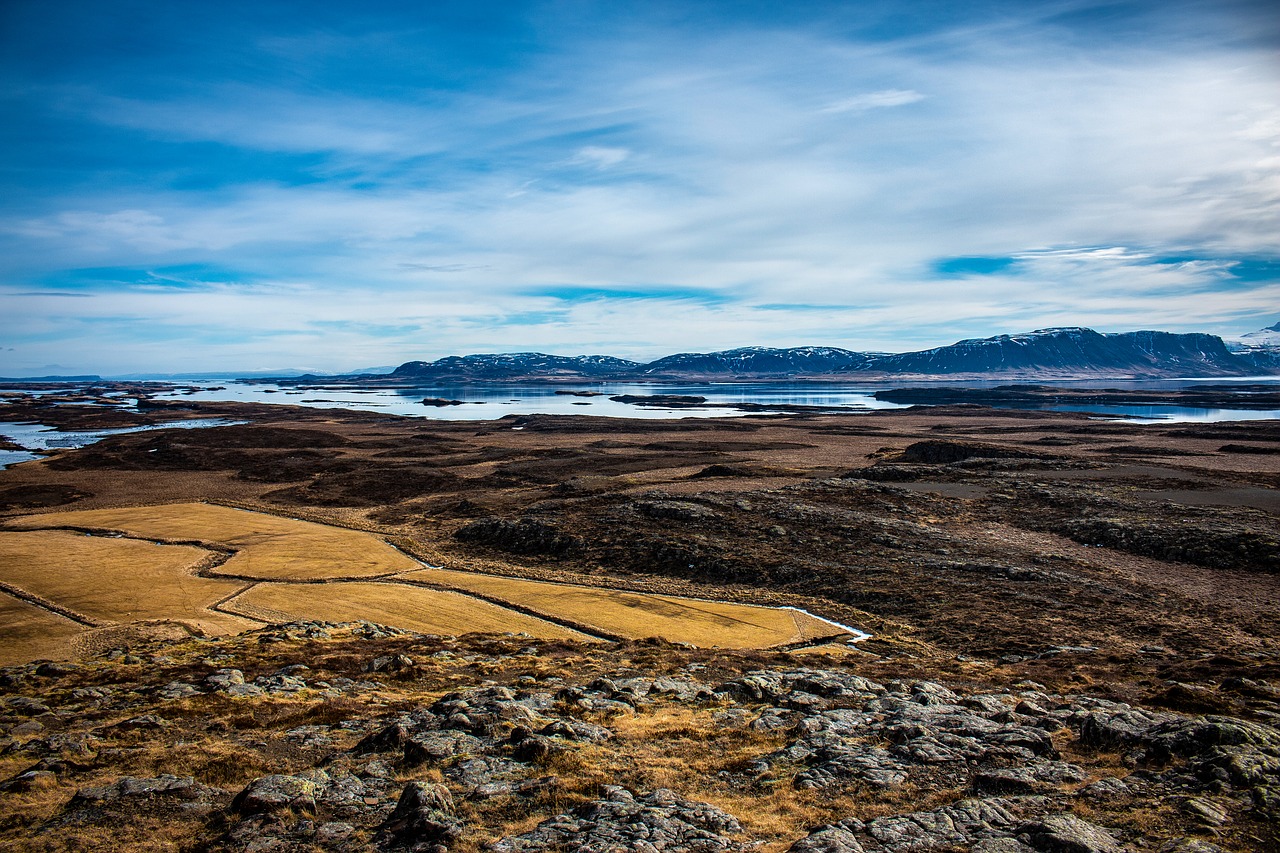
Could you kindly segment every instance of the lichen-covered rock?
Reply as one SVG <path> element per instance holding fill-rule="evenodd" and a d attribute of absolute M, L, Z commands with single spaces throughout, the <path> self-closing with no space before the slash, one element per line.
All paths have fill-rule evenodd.
<path fill-rule="evenodd" d="M 98 823 L 141 812 L 170 814 L 203 814 L 220 804 L 226 802 L 228 792 L 198 783 L 192 778 L 165 774 L 157 777 L 139 777 L 125 776 L 108 785 L 82 788 L 71 799 L 56 822 L 77 824 Z"/>
<path fill-rule="evenodd" d="M 455 806 L 451 793 L 442 785 L 417 782 L 408 782 L 402 791 L 394 811 L 379 831 L 378 846 L 385 849 L 398 848 L 435 852 L 444 850 L 461 835 L 464 823 L 455 816 Z"/>
<path fill-rule="evenodd" d="M 1111 832 L 1069 813 L 1046 817 L 1024 825 L 1018 828 L 1017 835 L 1027 837 L 1034 848 L 1045 853 L 1123 853 L 1123 848 Z"/>
<path fill-rule="evenodd" d="M 819 828 L 791 846 L 790 853 L 907 853 L 911 851 L 972 845 L 984 840 L 1011 839 L 1018 820 L 1008 802 L 1000 799 L 969 799 L 933 810 L 880 817 L 864 823 L 852 818 Z"/>
<path fill-rule="evenodd" d="M 838 825 L 819 827 L 808 836 L 797 841 L 788 848 L 788 853 L 865 853 L 856 835 L 847 828 Z"/>
<path fill-rule="evenodd" d="M 742 833 L 736 818 L 708 804 L 689 801 L 665 788 L 640 797 L 620 787 L 607 787 L 604 798 L 547 820 L 530 832 L 501 839 L 490 847 L 496 853 L 519 853 L 523 851 L 601 851 L 622 850 L 652 853 L 662 850 L 678 850 L 694 853 L 747 850 L 751 845 L 731 837 Z"/>
<path fill-rule="evenodd" d="M 277 811 L 289 808 L 315 811 L 317 800 L 330 780 L 327 773 L 317 770 L 301 775 L 272 774 L 252 781 L 234 798 L 230 808 L 243 815 L 249 815 Z"/>

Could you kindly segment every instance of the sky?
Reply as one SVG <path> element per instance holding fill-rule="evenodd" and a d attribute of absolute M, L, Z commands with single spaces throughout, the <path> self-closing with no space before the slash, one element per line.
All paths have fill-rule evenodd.
<path fill-rule="evenodd" d="M 1251 0 L 865 2 L 382 2 L 3 0 L 0 4 L 0 375 L 308 369 L 339 372 L 475 352 L 601 353 L 645 361 L 678 351 L 818 344 L 864 351 L 908 351 L 976 337 L 1070 324 L 1111 332 L 1145 329 L 1243 334 L 1280 320 L 1280 15 Z"/>

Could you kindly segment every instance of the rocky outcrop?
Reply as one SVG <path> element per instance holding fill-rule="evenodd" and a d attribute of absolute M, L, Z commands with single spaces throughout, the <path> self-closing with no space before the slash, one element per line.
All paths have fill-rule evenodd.
<path fill-rule="evenodd" d="M 33 666 L 7 674 L 13 683 L 53 687 L 38 695 L 7 696 L 0 740 L 6 759 L 28 756 L 34 761 L 0 783 L 0 798 L 47 797 L 88 771 L 97 774 L 50 817 L 41 817 L 41 832 L 93 824 L 94 832 L 153 820 L 182 828 L 194 849 L 233 851 L 361 849 L 437 853 L 461 847 L 496 851 L 749 850 L 766 841 L 802 853 L 907 853 L 959 849 L 988 853 L 1220 853 L 1209 839 L 1230 840 L 1233 853 L 1280 820 L 1280 731 L 1267 724 L 1220 715 L 1197 716 L 1144 709 L 1094 696 L 1056 694 L 1033 682 L 981 690 L 916 678 L 874 680 L 841 665 L 766 667 L 699 679 L 708 666 L 735 658 L 715 652 L 635 644 L 608 674 L 531 674 L 550 659 L 526 638 L 511 637 L 480 650 L 477 640 L 396 639 L 352 655 L 378 627 L 298 623 L 254 632 L 247 662 L 218 650 L 170 668 L 153 654 L 157 685 L 199 684 L 197 696 L 166 700 L 155 690 L 125 690 L 81 681 L 81 671 Z M 266 770 L 232 791 L 195 781 L 200 773 L 227 772 L 205 762 L 194 776 L 114 777 L 102 771 L 148 742 L 181 743 L 206 731 L 202 709 L 230 708 L 237 727 L 278 714 L 289 722 L 270 732 L 246 731 L 232 754 L 242 757 L 253 743 Z M 252 677 L 258 652 L 281 645 L 314 651 L 327 633 L 336 635 L 350 672 L 394 676 L 400 700 L 355 706 L 351 698 L 388 689 L 380 682 L 317 699 L 340 679 L 315 658 Z M 753 795 L 820 804 L 829 823 L 763 838 L 744 814 L 708 793 L 727 790 L 747 808 Z M 645 748 L 664 761 L 695 749 L 714 775 L 650 789 L 636 783 Z M 416 704 L 414 682 L 434 667 L 441 685 L 472 678 L 471 685 Z M 634 664 L 655 653 L 683 657 L 684 663 L 648 675 Z M 64 730 L 85 709 L 104 718 L 90 733 Z M 750 747 L 737 757 L 707 758 L 717 744 Z M 228 690 L 263 682 L 258 695 L 228 696 Z M 565 645 L 574 662 L 603 651 Z M 371 661 L 406 659 L 396 673 Z M 1159 816 L 1156 824 L 1130 820 L 1133 812 Z M 305 687 L 291 693 L 287 680 L 306 676 Z M 480 672 L 510 683 L 475 683 Z M 147 704 L 159 702 L 173 712 L 161 717 Z M 600 784 L 610 771 L 627 784 Z"/>
<path fill-rule="evenodd" d="M 563 555 L 577 551 L 581 544 L 573 535 L 565 533 L 552 524 L 532 518 L 509 519 L 501 518 L 483 518 L 470 523 L 459 529 L 455 535 L 460 541 L 488 546 L 511 553 L 527 555 Z"/>
<path fill-rule="evenodd" d="M 559 850 L 591 851 L 619 850 L 640 851 L 682 850 L 691 853 L 748 850 L 753 845 L 735 838 L 743 831 L 736 818 L 709 804 L 690 801 L 667 789 L 659 789 L 641 797 L 622 787 L 610 786 L 605 789 L 604 796 L 570 812 L 550 818 L 528 833 L 499 840 L 489 848 L 496 853 L 516 853 Z"/>

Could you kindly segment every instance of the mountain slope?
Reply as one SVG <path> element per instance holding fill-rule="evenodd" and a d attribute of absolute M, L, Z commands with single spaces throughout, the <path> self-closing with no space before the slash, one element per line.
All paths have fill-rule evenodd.
<path fill-rule="evenodd" d="M 1236 337 L 1224 339 L 1229 349 L 1238 356 L 1251 362 L 1262 373 L 1280 371 L 1280 322 L 1271 326 Z"/>
<path fill-rule="evenodd" d="M 840 372 L 934 375 L 976 374 L 1003 377 L 1098 375 L 1102 376 L 1213 376 L 1246 375 L 1254 371 L 1253 364 L 1229 352 L 1221 339 L 1207 334 L 1177 334 L 1155 331 L 1102 334 L 1084 327 L 1041 329 L 1027 333 L 968 340 L 923 351 L 874 358 L 862 366 L 849 367 Z"/>
<path fill-rule="evenodd" d="M 814 378 L 962 377 L 1012 379 L 1238 376 L 1280 372 L 1280 326 L 1243 337 L 1233 353 L 1221 338 L 1212 335 L 1142 331 L 1103 334 L 1084 327 L 1055 328 L 969 340 L 921 351 L 896 354 L 860 352 L 834 347 L 809 346 L 788 348 L 746 347 L 723 351 L 676 353 L 645 364 L 603 355 L 561 356 L 532 352 L 451 356 L 434 361 L 407 361 L 388 374 L 353 377 L 368 382 L 442 382 L 547 380 L 770 380 Z"/>
<path fill-rule="evenodd" d="M 731 350 L 707 353 L 680 353 L 665 357 L 640 367 L 635 373 L 646 378 L 705 376 L 755 378 L 827 374 L 846 367 L 865 363 L 869 358 L 868 354 L 832 347 L 802 347 L 786 348 L 744 347 Z"/>
<path fill-rule="evenodd" d="M 485 354 L 446 357 L 433 362 L 413 361 L 400 365 L 388 377 L 396 380 L 409 379 L 452 380 L 550 378 L 598 378 L 623 373 L 641 366 L 635 362 L 603 355 L 559 356 L 533 352 L 517 353 Z"/>

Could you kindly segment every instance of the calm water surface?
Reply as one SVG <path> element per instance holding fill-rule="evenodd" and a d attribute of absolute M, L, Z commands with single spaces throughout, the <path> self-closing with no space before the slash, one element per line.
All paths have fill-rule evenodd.
<path fill-rule="evenodd" d="M 739 403 L 819 407 L 853 415 L 879 410 L 902 409 L 905 405 L 879 401 L 872 396 L 878 390 L 895 387 L 936 386 L 941 383 L 795 383 L 766 385 L 745 383 L 625 383 L 434 385 L 392 388 L 367 388 L 338 383 L 301 388 L 265 383 L 242 384 L 221 380 L 182 383 L 182 388 L 156 397 L 163 400 L 230 401 L 286 404 L 320 408 L 342 408 L 442 420 L 494 420 L 510 415 L 547 414 L 588 415 L 643 419 L 729 417 L 751 414 L 730 407 Z M 0 433 L 25 450 L 0 450 L 0 468 L 39 457 L 32 451 L 86 446 L 108 435 L 162 428 L 196 428 L 236 423 L 220 419 L 191 420 L 153 427 L 59 433 L 44 425 L 5 422 L 4 403 L 0 401 Z M 1209 422 L 1280 418 L 1280 411 L 1172 406 L 1047 405 L 1038 409 L 1091 412 L 1134 423 Z M 1280 384 L 1280 376 L 1168 380 L 1096 380 L 1052 383 L 1069 387 L 1171 390 L 1213 384 Z M 648 396 L 661 394 L 706 397 L 706 404 L 693 408 L 649 407 L 612 401 L 608 397 L 623 395 Z M 422 404 L 427 397 L 462 401 L 461 405 L 435 406 Z M 988 387 L 1013 383 L 1003 381 L 955 383 L 967 387 Z M 592 396 L 576 396 L 556 391 L 582 392 Z"/>
<path fill-rule="evenodd" d="M 766 385 L 742 383 L 608 383 L 561 385 L 524 384 L 426 385 L 409 388 L 362 388 L 334 383 L 301 389 L 271 384 L 190 383 L 202 390 L 164 395 L 159 399 L 232 400 L 299 405 L 321 408 L 340 407 L 443 420 L 492 420 L 508 415 L 543 414 L 569 414 L 635 418 L 735 417 L 750 413 L 727 407 L 738 403 L 825 407 L 855 414 L 878 410 L 902 409 L 907 406 L 874 399 L 875 391 L 893 387 L 911 387 L 913 383 L 875 384 L 794 383 Z M 1207 422 L 1280 418 L 1280 410 L 1259 410 L 1149 405 L 1133 406 L 1107 406 L 1055 405 L 1039 407 L 1046 410 L 1093 412 L 1135 422 Z M 1055 384 L 1072 387 L 1171 390 L 1214 384 L 1279 384 L 1279 376 L 1234 379 L 1134 380 L 1095 380 Z M 648 396 L 657 394 L 706 397 L 706 405 L 695 408 L 651 407 L 615 402 L 608 397 L 622 395 Z M 427 397 L 463 401 L 462 405 L 437 407 L 422 404 Z M 968 387 L 987 387 L 1012 384 L 1006 381 L 956 383 Z M 591 392 L 599 396 L 578 397 L 556 391 Z M 919 386 L 934 386 L 939 383 L 914 383 Z"/>
<path fill-rule="evenodd" d="M 193 429 L 236 424 L 245 422 L 225 419 L 193 419 L 163 425 L 83 431 L 59 431 L 43 424 L 0 421 L 0 436 L 24 448 L 23 450 L 0 450 L 0 468 L 41 457 L 42 455 L 31 451 L 76 448 L 92 444 L 110 435 L 149 431 L 168 428 Z M 0 417 L 4 410 L 0 404 Z"/>

